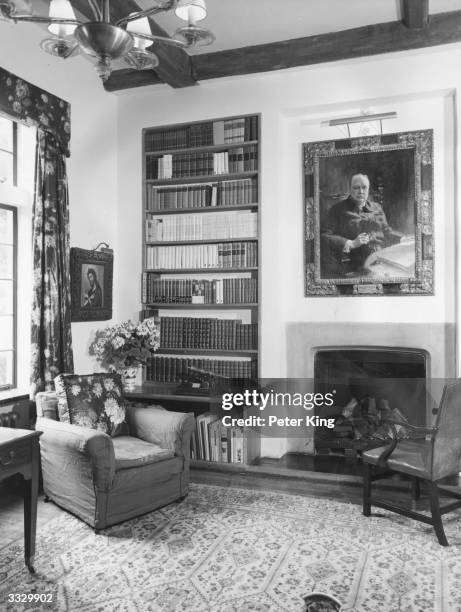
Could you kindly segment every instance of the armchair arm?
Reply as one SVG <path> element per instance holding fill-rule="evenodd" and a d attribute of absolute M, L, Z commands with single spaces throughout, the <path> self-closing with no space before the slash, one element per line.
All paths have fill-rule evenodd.
<path fill-rule="evenodd" d="M 132 406 L 127 406 L 127 412 L 129 419 L 131 436 L 132 435 L 145 441 L 157 444 L 162 448 L 174 450 L 176 456 L 183 457 L 188 461 L 190 458 L 190 442 L 191 436 L 195 428 L 195 419 L 192 413 L 181 413 L 168 411 L 160 406 L 155 406 L 151 405 L 146 407 Z"/>
<path fill-rule="evenodd" d="M 40 438 L 43 460 L 49 459 L 54 462 L 61 461 L 59 468 L 65 477 L 64 472 L 72 466 L 76 466 L 83 471 L 90 471 L 96 490 L 106 490 L 111 487 L 115 472 L 115 456 L 111 437 L 102 432 L 87 428 L 46 418 L 38 418 L 36 428 L 44 433 Z"/>

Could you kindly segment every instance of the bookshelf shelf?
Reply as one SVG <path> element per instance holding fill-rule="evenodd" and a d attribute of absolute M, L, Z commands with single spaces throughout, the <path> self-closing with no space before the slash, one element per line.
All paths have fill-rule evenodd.
<path fill-rule="evenodd" d="M 238 350 L 236 349 L 223 350 L 225 349 L 210 349 L 188 348 L 169 348 L 165 347 L 157 349 L 157 354 L 176 354 L 185 355 L 189 354 L 193 355 L 198 354 L 203 355 L 207 354 L 208 355 L 230 356 L 234 355 L 245 356 L 255 356 L 259 353 L 257 349 Z"/>
<path fill-rule="evenodd" d="M 250 140 L 237 143 L 233 143 L 214 145 L 208 145 L 200 147 L 194 147 L 170 149 L 167 149 L 155 151 L 146 151 L 146 156 L 153 157 L 158 157 L 169 154 L 174 155 L 179 154 L 203 152 L 219 152 L 242 147 L 246 147 L 259 144 L 257 140 Z"/>
<path fill-rule="evenodd" d="M 146 183 L 152 185 L 177 185 L 193 183 L 211 183 L 219 181 L 224 181 L 251 178 L 256 178 L 258 175 L 258 171 L 246 171 L 246 172 L 227 174 L 209 174 L 197 176 L 189 176 L 160 179 L 146 179 Z"/>
<path fill-rule="evenodd" d="M 148 272 L 158 274 L 184 274 L 215 273 L 243 272 L 258 271 L 258 267 L 255 266 L 251 267 L 232 267 L 226 268 L 224 267 L 220 268 L 216 267 L 180 268 L 146 268 L 144 272 Z"/>
<path fill-rule="evenodd" d="M 213 206 L 205 206 L 189 208 L 156 209 L 144 211 L 146 215 L 161 215 L 161 216 L 174 214 L 205 213 L 211 213 L 232 211 L 245 210 L 257 210 L 259 204 L 255 203 L 248 204 L 231 205 Z"/>
<path fill-rule="evenodd" d="M 158 310 L 159 309 L 196 310 L 221 310 L 252 309 L 259 309 L 259 303 L 210 303 L 206 304 L 194 303 L 147 303 L 146 308 Z"/>
<path fill-rule="evenodd" d="M 146 246 L 155 246 L 159 247 L 164 246 L 171 246 L 187 244 L 210 244 L 231 243 L 239 241 L 246 241 L 244 242 L 253 241 L 253 242 L 258 241 L 258 237 L 241 237 L 237 238 L 218 238 L 199 240 L 190 239 L 170 241 L 146 241 Z"/>
<path fill-rule="evenodd" d="M 159 317 L 161 330 L 160 347 L 146 367 L 141 395 L 144 400 L 157 399 L 185 411 L 193 410 L 197 417 L 197 433 L 192 445 L 192 456 L 197 465 L 210 464 L 236 467 L 252 463 L 259 456 L 259 440 L 250 432 L 237 427 L 227 428 L 219 422 L 215 413 L 205 411 L 217 398 L 190 395 L 181 390 L 180 384 L 194 376 L 216 376 L 230 386 L 232 380 L 250 381 L 258 378 L 259 336 L 259 268 L 260 118 L 258 114 L 143 129 L 143 234 L 142 315 Z M 192 302 L 193 296 L 203 296 L 205 303 Z"/>

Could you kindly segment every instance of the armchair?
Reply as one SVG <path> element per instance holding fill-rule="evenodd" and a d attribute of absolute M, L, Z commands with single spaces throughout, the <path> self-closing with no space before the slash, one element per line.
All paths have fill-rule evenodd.
<path fill-rule="evenodd" d="M 439 495 L 440 481 L 449 476 L 458 475 L 461 469 L 461 380 L 445 386 L 434 426 L 429 428 L 410 426 L 406 423 L 393 423 L 403 425 L 411 430 L 412 439 L 394 440 L 390 445 L 371 449 L 363 453 L 363 515 L 370 516 L 372 505 L 409 517 L 433 526 L 439 542 L 442 546 L 448 546 L 442 522 L 442 515 L 461 507 L 461 493 L 452 490 L 442 489 L 443 495 L 459 500 L 443 507 L 440 506 Z M 392 504 L 372 496 L 372 482 L 396 473 L 407 475 L 413 479 L 413 491 L 415 500 L 420 497 L 420 482 L 425 483 L 430 500 L 431 516 Z"/>
<path fill-rule="evenodd" d="M 37 428 L 43 432 L 41 439 L 41 455 L 44 491 L 48 498 L 98 530 L 143 514 L 182 498 L 188 494 L 190 455 L 190 439 L 195 426 L 195 420 L 192 414 L 170 412 L 159 406 L 127 406 L 127 417 L 130 434 L 113 437 L 98 430 L 59 421 L 57 396 L 50 392 L 41 392 L 36 395 L 37 413 Z"/>

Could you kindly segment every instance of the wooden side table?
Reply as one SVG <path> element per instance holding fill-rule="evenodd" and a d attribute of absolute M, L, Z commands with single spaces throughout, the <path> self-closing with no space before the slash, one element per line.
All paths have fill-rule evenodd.
<path fill-rule="evenodd" d="M 19 473 L 23 475 L 25 483 L 24 488 L 24 543 L 25 563 L 31 573 L 34 573 L 33 562 L 35 551 L 35 545 L 39 475 L 40 454 L 39 439 L 42 432 L 19 429 L 0 427 L 0 481 Z"/>

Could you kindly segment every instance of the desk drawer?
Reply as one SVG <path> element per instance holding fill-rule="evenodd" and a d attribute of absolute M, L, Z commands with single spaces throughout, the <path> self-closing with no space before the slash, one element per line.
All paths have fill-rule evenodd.
<path fill-rule="evenodd" d="M 31 461 L 32 453 L 31 443 L 29 441 L 26 443 L 9 445 L 5 448 L 0 449 L 0 471 L 4 468 L 10 468 L 22 465 Z"/>

